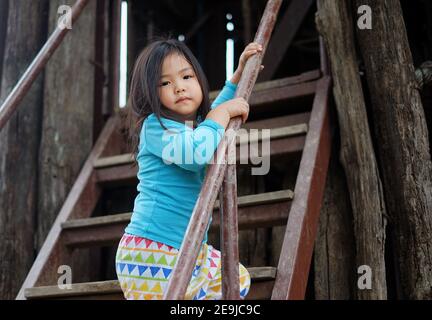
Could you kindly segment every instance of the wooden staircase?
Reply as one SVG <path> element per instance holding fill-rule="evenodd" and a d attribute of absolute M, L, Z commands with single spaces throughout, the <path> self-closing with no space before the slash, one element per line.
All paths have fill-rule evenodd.
<path fill-rule="evenodd" d="M 237 197 L 236 189 L 228 196 L 231 186 L 223 181 L 223 196 L 222 207 L 217 200 L 213 207 L 213 220 L 210 233 L 221 228 L 221 211 L 225 211 L 224 216 L 238 217 L 239 229 L 245 229 L 286 225 L 286 230 L 277 268 L 270 266 L 248 268 L 252 278 L 252 287 L 246 299 L 304 299 L 330 154 L 331 136 L 328 102 L 331 81 L 321 41 L 321 70 L 313 70 L 296 76 L 256 84 L 252 92 L 261 60 L 256 60 L 247 64 L 237 91 L 246 97 L 250 105 L 250 121 L 242 126 L 246 129 L 271 129 L 270 152 L 271 161 L 283 161 L 288 157 L 302 155 L 294 190 L 282 190 Z M 122 111 L 118 110 L 107 121 L 57 217 L 35 261 L 18 294 L 16 299 L 124 299 L 117 280 L 107 279 L 90 282 L 75 283 L 68 289 L 59 289 L 59 266 L 82 266 L 79 271 L 88 271 L 90 266 L 89 258 L 80 255 L 82 248 L 116 247 L 131 216 L 131 212 L 104 213 L 100 216 L 98 205 L 105 190 L 137 185 L 136 168 L 131 167 L 132 157 L 127 153 L 122 124 Z M 4 126 L 33 82 L 65 35 L 66 31 L 57 29 L 7 99 L 0 109 L 0 129 Z M 180 285 L 175 281 L 170 281 L 175 290 L 169 291 L 175 298 L 181 295 L 189 266 L 178 261 L 193 263 L 192 259 L 186 259 L 197 247 L 185 245 L 185 252 L 182 247 L 171 280 L 179 280 Z M 259 42 L 267 44 L 280 6 L 281 0 L 270 0 L 263 16 L 257 35 Z M 211 206 L 205 207 L 205 202 L 213 204 L 215 196 L 205 183 L 191 218 L 192 225 L 198 224 L 194 213 L 206 218 Z M 113 10 L 117 13 L 113 28 L 114 40 L 113 55 L 118 58 L 119 46 L 119 0 L 115 0 Z M 235 279 L 236 257 L 233 253 L 225 262 L 222 255 L 223 268 L 231 263 L 233 267 L 224 276 L 223 285 L 232 283 L 229 279 Z M 209 184 L 216 184 L 215 180 L 225 176 L 220 164 L 210 167 Z M 74 22 L 89 0 L 78 0 L 72 10 Z M 236 253 L 237 228 L 234 235 L 225 244 Z M 235 165 L 227 165 L 226 176 L 232 178 L 235 174 Z M 240 119 L 233 119 L 228 126 L 238 129 Z M 236 210 L 227 210 L 227 202 L 234 200 Z M 111 84 L 118 84 L 118 75 L 113 72 Z M 237 165 L 243 162 L 238 151 L 240 147 L 237 142 Z M 306 9 L 312 2 L 295 1 Z M 231 285 L 227 296 L 235 296 L 234 292 L 235 286 Z M 225 235 L 230 223 L 224 222 L 222 226 Z M 117 89 L 113 88 L 113 102 L 117 101 Z M 224 138 L 218 148 L 228 143 Z M 209 97 L 214 98 L 217 93 L 213 92 Z M 114 266 L 115 260 L 107 262 Z M 186 237 L 184 243 L 193 238 Z M 284 36 L 283 29 L 278 35 Z M 202 205 L 205 215 L 201 215 Z M 191 243 L 200 240 L 194 238 Z"/>
<path fill-rule="evenodd" d="M 330 79 L 316 70 L 292 77 L 256 84 L 250 99 L 250 119 L 257 119 L 243 124 L 244 129 L 271 129 L 270 157 L 272 161 L 292 155 L 302 155 L 295 190 L 282 190 L 238 197 L 238 213 L 239 229 L 245 229 L 286 225 L 287 229 L 278 267 L 265 266 L 248 269 L 252 278 L 252 285 L 247 299 L 272 299 L 303 298 L 306 285 L 329 158 L 331 137 L 328 113 L 328 99 Z M 125 140 L 122 134 L 121 110 L 108 120 L 90 155 L 84 165 L 16 299 L 124 299 L 117 280 L 111 280 L 72 284 L 72 289 L 60 289 L 56 284 L 59 276 L 57 268 L 61 265 L 71 265 L 72 259 L 78 259 L 74 253 L 78 248 L 85 248 L 117 245 L 131 216 L 129 212 L 94 217 L 93 212 L 105 188 L 114 188 L 135 185 L 137 169 L 132 167 L 132 155 L 125 153 Z M 312 100 L 312 109 L 305 108 L 301 112 L 291 113 L 289 109 L 281 110 L 280 107 Z M 218 230 L 220 226 L 219 202 L 216 201 L 213 212 L 213 219 L 209 233 Z M 276 115 L 269 118 L 261 117 L 272 112 Z M 237 151 L 237 163 L 241 160 Z M 266 112 L 259 112 L 265 107 Z M 218 94 L 213 92 L 211 98 Z"/>

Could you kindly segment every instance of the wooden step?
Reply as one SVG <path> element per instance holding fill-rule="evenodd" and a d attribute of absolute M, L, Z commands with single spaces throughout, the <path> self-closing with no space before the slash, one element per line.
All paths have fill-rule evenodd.
<path fill-rule="evenodd" d="M 130 221 L 131 213 L 124 213 L 113 215 L 67 221 L 62 224 L 62 240 L 65 245 L 69 247 L 84 247 L 108 245 L 112 245 L 119 241 L 127 225 Z M 283 190 L 279 191 L 258 194 L 254 195 L 242 196 L 238 198 L 238 215 L 239 229 L 249 229 L 259 227 L 266 227 L 286 224 L 292 200 L 295 194 L 290 190 Z M 220 221 L 219 204 L 219 200 L 216 200 L 214 210 L 212 223 L 208 232 L 214 232 L 219 230 Z"/>
<path fill-rule="evenodd" d="M 313 70 L 294 76 L 258 83 L 256 83 L 249 99 L 249 103 L 251 106 L 251 110 L 262 105 L 270 104 L 277 101 L 290 99 L 302 96 L 311 95 L 315 93 L 316 89 L 317 80 L 320 76 L 320 70 Z M 209 95 L 210 100 L 214 100 L 221 90 L 216 91 L 211 91 Z"/>
<path fill-rule="evenodd" d="M 89 299 L 102 300 L 124 300 L 123 292 L 122 291 L 117 280 L 112 280 L 108 281 L 80 283 L 72 284 L 70 289 L 61 289 L 57 286 L 46 286 L 29 288 L 25 289 L 25 298 L 33 300 L 36 299 L 60 299 L 83 300 Z M 276 277 L 276 268 L 272 267 L 250 267 L 252 268 L 247 268 L 251 276 L 251 288 L 245 300 L 259 300 L 270 299 L 275 277 Z"/>
<path fill-rule="evenodd" d="M 262 139 L 261 132 L 258 134 L 259 138 L 257 142 L 248 146 L 253 147 L 257 147 L 259 156 L 262 157 L 268 156 L 275 157 L 288 154 L 302 152 L 307 131 L 307 123 L 299 123 L 291 125 L 274 128 L 270 128 L 270 154 L 267 154 L 264 149 L 261 153 L 261 143 Z M 97 159 L 94 163 L 98 183 L 107 186 L 124 185 L 122 184 L 136 183 L 137 167 L 133 165 L 133 154 L 123 154 Z M 236 159 L 237 163 L 249 163 L 250 153 L 240 154 L 240 141 L 249 141 L 247 133 L 242 133 L 237 136 L 236 147 Z M 249 131 L 251 129 L 262 129 L 262 121 L 261 128 L 254 128 L 252 124 L 244 128 Z"/>

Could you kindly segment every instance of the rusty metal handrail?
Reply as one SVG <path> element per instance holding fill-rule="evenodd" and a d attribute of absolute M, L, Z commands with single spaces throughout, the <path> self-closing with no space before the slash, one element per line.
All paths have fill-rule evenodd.
<path fill-rule="evenodd" d="M 58 25 L 55 30 L 39 52 L 6 99 L 0 108 L 0 131 L 1 131 L 31 87 L 32 84 L 43 69 L 51 57 L 62 41 L 69 30 L 68 28 L 61 29 Z M 89 2 L 89 0 L 77 0 L 72 9 L 72 24 L 78 19 L 84 8 Z"/>
<path fill-rule="evenodd" d="M 165 292 L 164 299 L 175 300 L 184 299 L 185 294 L 199 253 L 206 228 L 208 224 L 215 201 L 227 168 L 226 158 L 228 147 L 235 143 L 236 136 L 231 134 L 225 134 L 214 155 L 212 163 L 210 164 L 200 193 L 192 214 L 185 236 L 178 254 L 177 261 Z M 269 0 L 267 4 L 254 41 L 262 45 L 263 49 L 262 53 L 252 56 L 247 62 L 237 89 L 235 96 L 248 100 L 256 81 L 264 53 L 265 53 L 277 16 L 282 0 Z M 242 122 L 240 116 L 230 120 L 226 131 L 233 130 L 236 132 L 240 127 Z M 238 278 L 233 280 L 238 282 Z"/>

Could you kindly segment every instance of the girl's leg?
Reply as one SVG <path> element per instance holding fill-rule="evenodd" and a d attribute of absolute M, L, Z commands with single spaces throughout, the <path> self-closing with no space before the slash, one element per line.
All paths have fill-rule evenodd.
<path fill-rule="evenodd" d="M 162 299 L 168 283 L 168 278 L 171 273 L 176 261 L 178 250 L 164 244 L 144 238 L 131 235 L 125 234 L 120 241 L 116 257 L 116 270 L 118 279 L 126 300 L 157 300 Z"/>
<path fill-rule="evenodd" d="M 245 299 L 250 289 L 251 283 L 251 278 L 249 273 L 247 269 L 239 262 L 239 276 L 240 298 L 241 300 Z M 209 294 L 207 295 L 208 299 L 213 300 L 218 300 L 222 299 L 222 282 L 221 269 L 219 269 L 217 274 L 215 278 L 209 285 L 209 291 L 208 289 Z"/>
<path fill-rule="evenodd" d="M 211 300 L 218 300 L 222 299 L 221 274 L 221 253 L 210 245 L 205 244 L 202 248 L 193 274 L 191 282 L 189 285 L 186 299 Z M 250 275 L 246 268 L 241 263 L 239 265 L 240 298 L 245 298 L 249 291 L 251 280 Z"/>

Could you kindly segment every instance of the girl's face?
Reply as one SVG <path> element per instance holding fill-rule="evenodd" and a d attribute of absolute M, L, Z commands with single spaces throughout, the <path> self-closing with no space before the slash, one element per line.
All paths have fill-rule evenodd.
<path fill-rule="evenodd" d="M 162 104 L 167 108 L 180 115 L 186 120 L 194 121 L 196 118 L 197 111 L 202 102 L 203 96 L 201 87 L 193 68 L 189 62 L 182 56 L 174 53 L 167 56 L 163 61 L 161 77 L 159 84 L 159 96 Z"/>

